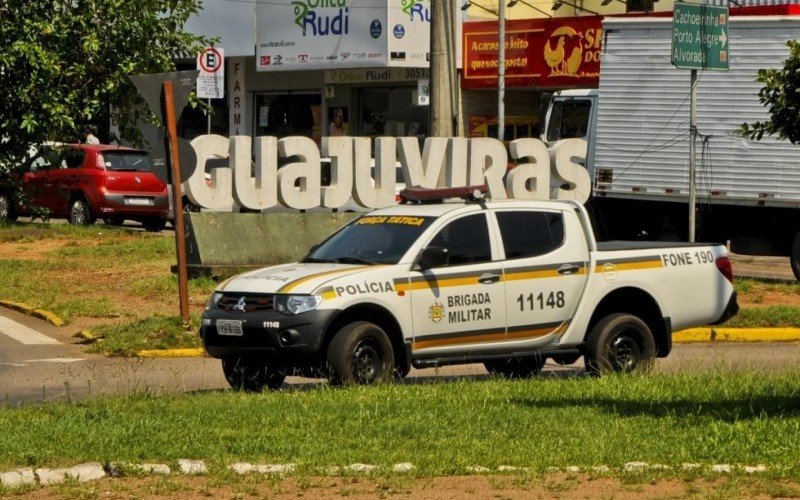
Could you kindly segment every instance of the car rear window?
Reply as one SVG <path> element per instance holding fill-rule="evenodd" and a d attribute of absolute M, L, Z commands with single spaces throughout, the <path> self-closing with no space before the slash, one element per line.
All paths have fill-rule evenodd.
<path fill-rule="evenodd" d="M 152 166 L 150 157 L 145 153 L 133 151 L 130 152 L 117 151 L 113 152 L 102 152 L 103 164 L 106 170 L 123 171 L 152 171 Z"/>

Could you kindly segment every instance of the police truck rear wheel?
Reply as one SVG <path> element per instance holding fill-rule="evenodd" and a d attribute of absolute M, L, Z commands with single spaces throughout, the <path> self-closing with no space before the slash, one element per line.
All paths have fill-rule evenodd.
<path fill-rule="evenodd" d="M 656 353 L 655 342 L 651 331 L 647 324 L 639 318 L 630 314 L 616 313 L 605 317 L 594 327 L 586 339 L 586 350 L 585 355 L 586 371 L 591 374 L 597 375 L 614 372 L 646 372 L 651 368 L 654 362 Z"/>
<path fill-rule="evenodd" d="M 286 375 L 285 369 L 273 363 L 269 363 L 262 360 L 234 357 L 222 358 L 222 366 L 224 374 L 228 382 L 233 389 L 251 392 L 260 392 L 267 388 L 271 390 L 278 390 L 284 382 Z"/>
<path fill-rule="evenodd" d="M 528 357 L 517 357 L 505 359 L 488 361 L 483 364 L 490 374 L 497 375 L 512 379 L 527 378 L 535 375 L 539 373 L 544 365 L 545 359 L 540 356 L 537 355 Z"/>
<path fill-rule="evenodd" d="M 354 322 L 343 327 L 334 336 L 328 348 L 327 361 L 330 372 L 330 384 L 347 386 L 356 385 L 367 385 L 391 381 L 394 371 L 394 355 L 390 340 L 384 331 L 377 325 L 367 322 Z"/>

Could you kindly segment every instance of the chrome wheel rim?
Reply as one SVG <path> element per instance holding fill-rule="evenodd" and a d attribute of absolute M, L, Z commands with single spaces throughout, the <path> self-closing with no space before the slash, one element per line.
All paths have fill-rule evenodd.
<path fill-rule="evenodd" d="M 8 218 L 10 211 L 10 207 L 11 203 L 9 197 L 6 195 L 0 195 L 0 220 L 4 220 Z"/>
<path fill-rule="evenodd" d="M 85 225 L 88 218 L 86 206 L 82 201 L 77 201 L 73 203 L 71 211 L 71 217 L 74 224 L 79 225 Z"/>

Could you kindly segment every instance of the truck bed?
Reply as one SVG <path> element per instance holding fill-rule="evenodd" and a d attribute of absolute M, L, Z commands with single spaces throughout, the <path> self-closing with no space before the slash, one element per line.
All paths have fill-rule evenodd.
<path fill-rule="evenodd" d="M 669 241 L 626 241 L 619 240 L 615 241 L 598 242 L 597 247 L 598 251 L 615 251 L 638 250 L 668 249 L 694 247 L 698 247 L 715 245 L 711 243 L 667 242 Z"/>

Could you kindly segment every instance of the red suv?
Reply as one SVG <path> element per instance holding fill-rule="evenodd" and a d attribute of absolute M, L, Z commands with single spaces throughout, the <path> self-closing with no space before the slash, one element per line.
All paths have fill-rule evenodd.
<path fill-rule="evenodd" d="M 167 220 L 169 205 L 166 185 L 153 174 L 150 156 L 144 151 L 108 145 L 73 144 L 40 146 L 27 164 L 22 179 L 24 189 L 30 205 L 50 210 L 53 216 L 67 218 L 72 224 L 81 225 L 91 224 L 99 218 L 110 224 L 120 225 L 126 220 L 140 221 L 148 231 L 162 230 Z M 13 201 L 11 190 L 0 187 L 0 216 L 13 220 L 18 215 L 25 215 L 27 211 L 21 204 Z"/>

